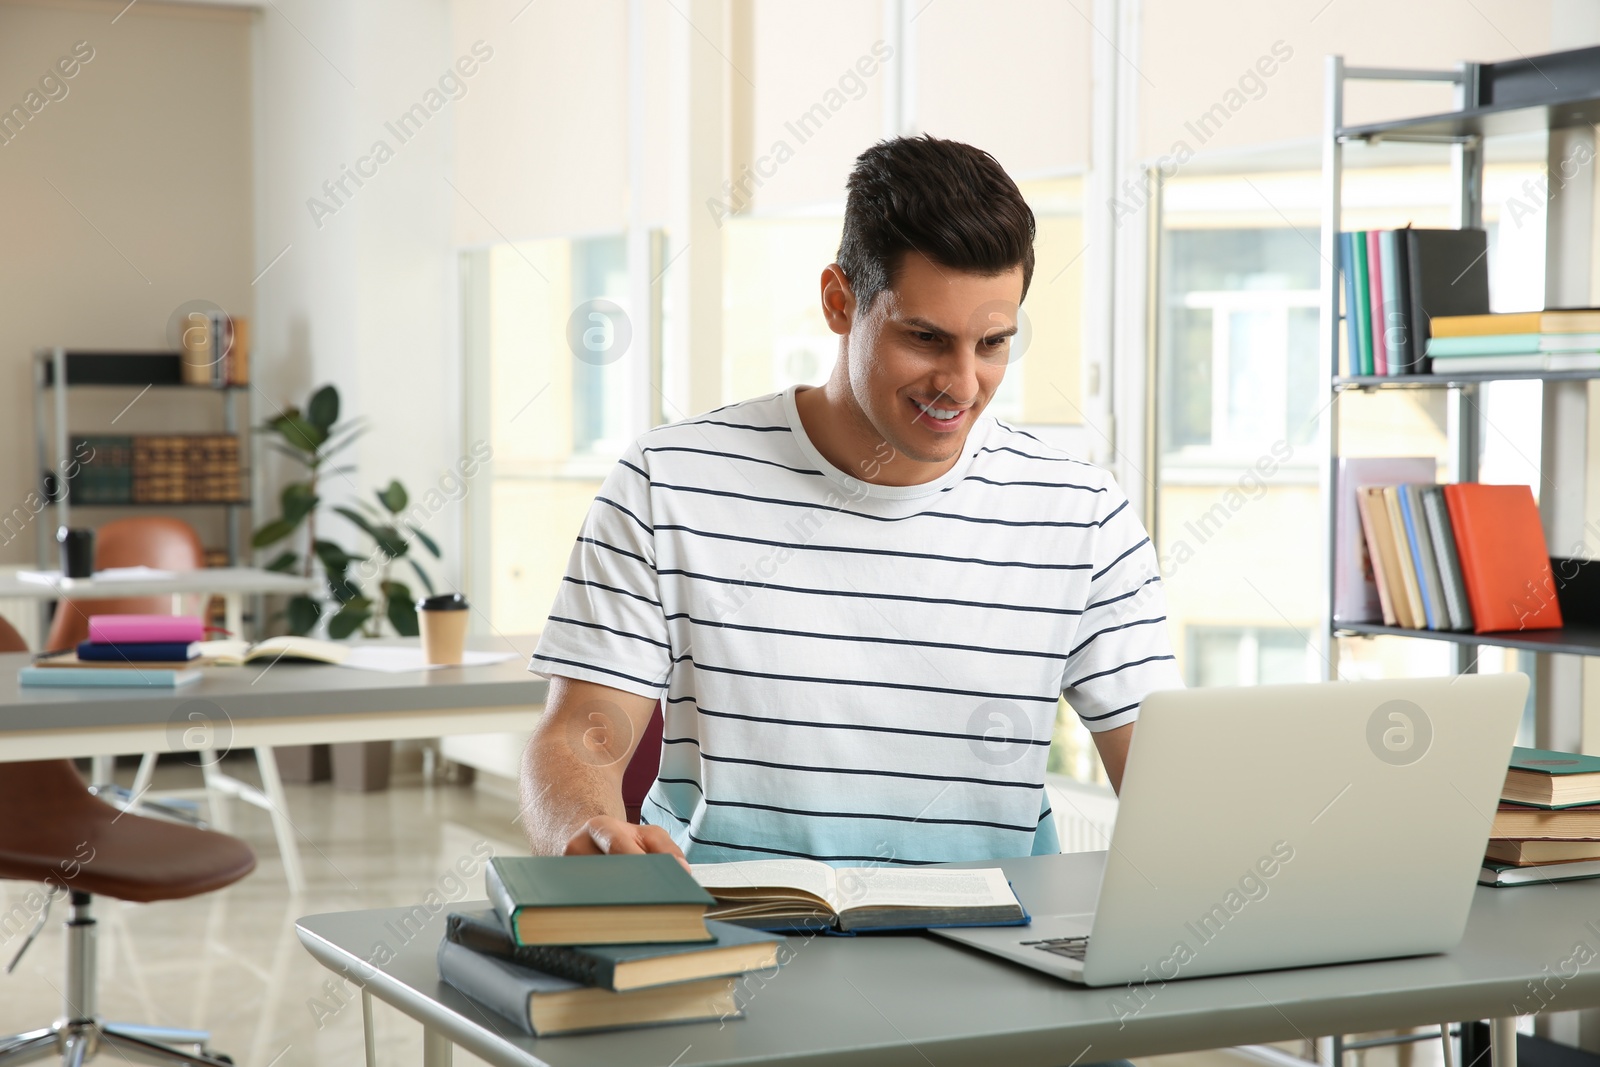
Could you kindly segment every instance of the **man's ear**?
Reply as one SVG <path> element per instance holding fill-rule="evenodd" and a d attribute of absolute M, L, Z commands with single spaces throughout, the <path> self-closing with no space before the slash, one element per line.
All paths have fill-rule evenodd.
<path fill-rule="evenodd" d="M 856 310 L 856 302 L 852 289 L 841 268 L 836 262 L 824 268 L 820 281 L 820 290 L 822 309 L 826 323 L 831 331 L 840 335 L 849 335 Z"/>

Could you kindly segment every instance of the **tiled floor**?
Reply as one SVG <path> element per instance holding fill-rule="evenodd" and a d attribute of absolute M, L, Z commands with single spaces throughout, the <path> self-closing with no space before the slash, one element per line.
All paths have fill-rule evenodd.
<path fill-rule="evenodd" d="M 297 898 L 287 893 L 266 813 L 232 802 L 233 830 L 256 848 L 260 866 L 250 877 L 226 890 L 191 900 L 139 905 L 99 898 L 101 1014 L 110 1019 L 210 1029 L 215 1047 L 246 1067 L 361 1063 L 362 1041 L 359 1002 L 342 1006 L 325 987 L 330 975 L 301 948 L 291 929 L 294 918 L 312 913 L 417 902 L 431 889 L 452 900 L 481 897 L 481 884 L 461 885 L 450 868 L 485 842 L 501 853 L 522 848 L 511 798 L 453 785 L 428 784 L 414 774 L 398 776 L 388 791 L 363 795 L 339 793 L 326 784 L 287 787 L 291 817 L 300 833 L 309 891 Z M 48 925 L 13 975 L 0 975 L 0 1035 L 45 1025 L 59 1010 L 62 957 L 59 903 Z M 378 1003 L 375 1028 L 381 1064 L 415 1064 L 421 1061 L 421 1025 Z M 8 960 L 22 941 L 3 920 L 23 899 L 28 886 L 0 881 L 0 954 Z M 1224 1053 L 1197 1053 L 1140 1060 L 1141 1067 L 1241 1067 L 1248 1062 Z M 162 764 L 157 788 L 186 788 L 200 784 L 197 770 Z M 1432 1043 L 1413 1060 L 1414 1067 L 1428 1067 L 1440 1059 Z M 1344 1067 L 1380 1067 L 1394 1060 L 1387 1052 L 1359 1065 L 1353 1057 Z M 229 772 L 250 780 L 253 762 L 229 761 Z M 456 1064 L 482 1062 L 458 1049 Z M 122 768 L 118 778 L 127 785 L 132 768 Z"/>

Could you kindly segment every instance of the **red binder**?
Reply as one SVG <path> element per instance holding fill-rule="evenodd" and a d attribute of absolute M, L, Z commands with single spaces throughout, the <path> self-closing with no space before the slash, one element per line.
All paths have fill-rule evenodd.
<path fill-rule="evenodd" d="M 1562 621 L 1540 517 L 1530 488 L 1522 485 L 1490 485 L 1478 483 L 1458 483 L 1443 487 L 1477 633 L 1560 628 Z"/>

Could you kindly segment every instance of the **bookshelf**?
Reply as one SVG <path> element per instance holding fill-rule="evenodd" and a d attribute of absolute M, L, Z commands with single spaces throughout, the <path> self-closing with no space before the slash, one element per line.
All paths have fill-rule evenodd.
<path fill-rule="evenodd" d="M 1338 259 L 1344 145 L 1398 141 L 1446 145 L 1451 151 L 1458 226 L 1482 227 L 1484 138 L 1540 131 L 1550 132 L 1552 159 L 1558 135 L 1592 139 L 1600 116 L 1600 46 L 1495 63 L 1461 63 L 1449 71 L 1347 66 L 1342 56 L 1327 56 L 1324 74 L 1324 109 L 1320 363 L 1329 392 L 1329 411 L 1321 421 L 1323 517 L 1325 521 L 1323 638 L 1331 677 L 1337 671 L 1336 639 L 1343 636 L 1394 636 L 1450 643 L 1455 671 L 1474 670 L 1479 646 L 1494 646 L 1548 654 L 1600 656 L 1600 617 L 1589 607 L 1595 590 L 1588 582 L 1568 583 L 1557 592 L 1567 626 L 1557 630 L 1478 634 L 1413 629 L 1333 620 L 1338 494 L 1339 398 L 1352 392 L 1400 389 L 1441 389 L 1450 393 L 1451 465 L 1456 481 L 1478 479 L 1482 429 L 1477 396 L 1482 383 L 1534 379 L 1545 383 L 1547 425 L 1557 409 L 1551 402 L 1553 390 L 1587 388 L 1583 383 L 1600 378 L 1600 371 L 1460 373 L 1385 377 L 1340 375 L 1339 357 L 1343 327 Z M 1454 87 L 1455 111 L 1363 125 L 1344 125 L 1344 90 L 1351 81 L 1447 83 Z M 1569 272 L 1579 276 L 1562 278 L 1558 261 L 1547 254 L 1546 306 L 1589 304 L 1587 268 Z M 1552 200 L 1545 220 L 1550 233 L 1562 228 L 1560 200 Z M 1541 733 L 1549 729 L 1549 692 L 1541 700 Z M 1587 260 L 1590 224 L 1582 218 L 1583 260 Z M 1540 688 L 1549 680 L 1542 665 Z M 1571 477 L 1570 470 L 1552 476 Z"/>
<path fill-rule="evenodd" d="M 249 421 L 248 385 L 197 386 L 181 381 L 181 353 L 141 351 L 79 351 L 58 347 L 36 351 L 33 376 L 36 465 L 44 507 L 35 522 L 38 565 L 43 569 L 58 565 L 59 557 L 54 537 L 56 527 L 71 524 L 74 509 L 144 512 L 156 509 L 218 509 L 223 510 L 228 566 L 240 566 L 244 548 L 249 542 L 249 486 L 253 463 L 250 437 L 246 429 Z M 223 427 L 220 435 L 238 439 L 238 499 L 94 502 L 75 502 L 65 488 L 62 472 L 70 454 L 72 434 L 69 397 L 77 391 L 119 390 L 132 394 L 146 390 L 193 394 L 195 401 L 220 405 Z M 145 434 L 124 430 L 128 436 L 160 436 L 160 430 Z"/>

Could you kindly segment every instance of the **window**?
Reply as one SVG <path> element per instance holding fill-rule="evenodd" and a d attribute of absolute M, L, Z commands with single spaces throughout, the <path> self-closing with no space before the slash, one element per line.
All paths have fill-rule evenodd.
<path fill-rule="evenodd" d="M 1305 662 L 1315 654 L 1301 634 L 1290 628 L 1237 628 L 1196 626 L 1189 628 L 1186 683 L 1191 686 L 1230 686 L 1303 682 L 1309 670 L 1315 672 L 1315 663 Z"/>

